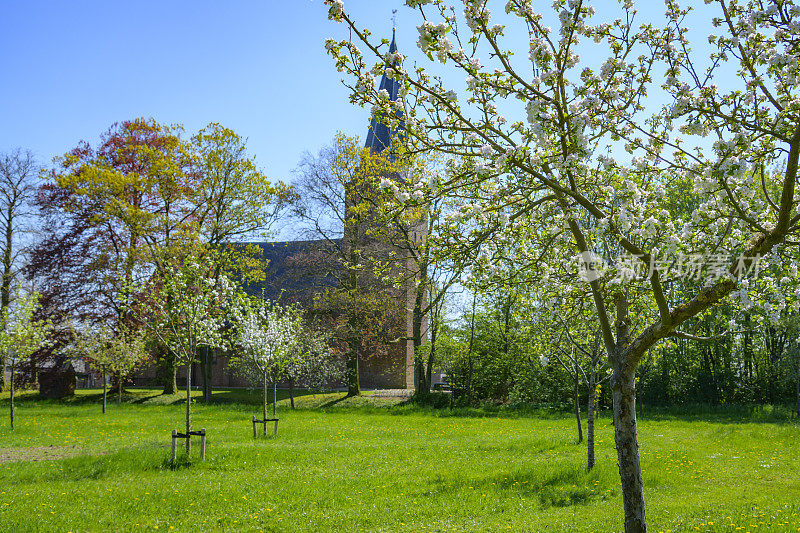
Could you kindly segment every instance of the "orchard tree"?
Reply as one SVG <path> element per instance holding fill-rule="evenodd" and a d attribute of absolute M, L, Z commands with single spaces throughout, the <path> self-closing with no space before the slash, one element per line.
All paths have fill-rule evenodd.
<path fill-rule="evenodd" d="M 214 253 L 188 235 L 181 239 L 179 246 L 166 250 L 158 260 L 159 272 L 141 290 L 131 290 L 132 297 L 129 308 L 163 345 L 175 355 L 177 361 L 186 367 L 186 436 L 191 432 L 191 366 L 196 362 L 199 347 L 225 348 L 227 344 L 223 330 L 226 324 L 226 310 L 233 296 L 233 285 L 225 275 L 216 275 L 213 260 L 207 261 L 206 257 Z M 191 438 L 186 438 L 187 457 L 191 449 Z"/>
<path fill-rule="evenodd" d="M 283 308 L 272 302 L 261 299 L 250 299 L 242 301 L 232 309 L 232 317 L 236 333 L 234 342 L 238 353 L 231 359 L 231 365 L 252 382 L 262 384 L 263 394 L 263 419 L 267 420 L 267 408 L 268 384 L 271 383 L 273 388 L 272 411 L 273 419 L 276 415 L 277 391 L 277 382 L 285 376 L 290 366 L 298 360 L 302 348 L 303 322 L 299 309 L 291 307 Z M 266 435 L 266 423 L 264 429 Z"/>
<path fill-rule="evenodd" d="M 330 335 L 323 332 L 320 325 L 315 326 L 305 317 L 298 340 L 296 356 L 291 361 L 286 370 L 285 374 L 289 382 L 290 401 L 291 409 L 295 409 L 294 398 L 294 390 L 296 386 L 315 391 L 328 390 L 332 384 L 343 382 L 347 375 L 346 368 L 342 359 L 332 348 Z"/>
<path fill-rule="evenodd" d="M 587 299 L 578 295 L 571 295 L 556 302 L 556 298 L 550 299 L 550 304 L 538 310 L 538 320 L 534 322 L 538 331 L 549 333 L 546 345 L 550 347 L 549 353 L 570 376 L 574 384 L 573 393 L 575 413 L 578 426 L 578 442 L 582 441 L 582 434 L 580 414 L 580 384 L 585 385 L 588 393 L 587 410 L 587 469 L 591 470 L 595 464 L 595 401 L 598 387 L 612 376 L 605 371 L 610 370 L 603 347 L 601 334 L 591 308 L 587 309 Z"/>
<path fill-rule="evenodd" d="M 142 330 L 135 330 L 125 326 L 121 326 L 115 331 L 105 326 L 98 331 L 85 333 L 77 340 L 77 348 L 88 361 L 103 374 L 103 397 L 102 412 L 106 413 L 107 395 L 107 377 L 109 373 L 117 378 L 118 393 L 117 404 L 121 405 L 123 382 L 135 369 L 148 359 L 147 338 Z"/>
<path fill-rule="evenodd" d="M 48 321 L 36 320 L 35 316 L 38 306 L 38 293 L 31 291 L 18 291 L 17 297 L 5 308 L 0 316 L 0 323 L 3 327 L 0 331 L 0 352 L 4 354 L 10 363 L 10 377 L 9 381 L 10 397 L 10 426 L 13 431 L 15 426 L 14 407 L 14 375 L 18 363 L 25 361 L 45 344 L 50 330 L 52 326 Z"/>
<path fill-rule="evenodd" d="M 800 153 L 800 101 L 796 84 L 800 66 L 795 37 L 800 8 L 791 2 L 716 0 L 713 18 L 704 12 L 698 16 L 668 0 L 663 22 L 641 24 L 632 0 L 626 0 L 616 14 L 605 7 L 599 15 L 587 0 L 557 0 L 551 13 L 538 13 L 530 0 L 508 0 L 504 15 L 493 20 L 485 0 L 464 0 L 463 20 L 443 0 L 406 0 L 421 15 L 419 47 L 431 62 L 443 63 L 467 77 L 465 91 L 422 69 L 404 70 L 399 52 L 388 53 L 385 42 L 376 42 L 346 12 L 342 0 L 328 0 L 330 19 L 342 22 L 377 62 L 370 67 L 355 42 L 328 40 L 326 47 L 349 77 L 354 101 L 374 105 L 376 116 L 391 126 L 399 123 L 396 106 L 376 90 L 373 75 L 387 71 L 401 83 L 406 104 L 402 112 L 411 149 L 435 149 L 459 157 L 438 194 L 471 189 L 461 216 L 474 221 L 474 230 L 460 239 L 462 254 L 472 254 L 480 242 L 500 241 L 530 225 L 545 223 L 555 238 L 547 250 L 530 249 L 544 274 L 576 256 L 583 269 L 611 368 L 615 435 L 622 491 L 626 532 L 647 531 L 636 422 L 636 368 L 649 349 L 670 336 L 693 338 L 681 325 L 730 298 L 746 298 L 758 286 L 742 284 L 763 263 L 769 264 L 795 241 L 799 226 L 797 184 Z M 687 265 L 699 271 L 702 282 L 679 302 L 668 301 L 670 284 L 686 275 Z M 527 61 L 512 53 L 505 31 L 513 23 L 528 35 Z M 699 204 L 687 215 L 670 210 L 670 200 L 690 187 Z M 711 53 L 689 42 L 688 23 L 700 28 L 710 20 L 715 28 L 708 28 Z M 607 268 L 596 270 L 592 265 L 605 249 L 615 252 Z M 714 84 L 715 76 L 725 81 L 725 90 Z M 663 73 L 665 82 L 653 81 Z"/>

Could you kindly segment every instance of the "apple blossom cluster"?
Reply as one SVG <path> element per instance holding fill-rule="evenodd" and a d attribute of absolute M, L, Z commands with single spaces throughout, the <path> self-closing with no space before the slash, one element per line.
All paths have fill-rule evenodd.
<path fill-rule="evenodd" d="M 557 1 L 551 19 L 559 25 L 556 33 L 543 23 L 547 18 L 525 0 L 508 0 L 505 13 L 518 19 L 529 33 L 528 63 L 521 69 L 503 45 L 503 27 L 492 23 L 484 1 L 463 1 L 467 32 L 457 24 L 444 2 L 407 2 L 424 14 L 418 46 L 434 61 L 448 64 L 463 75 L 467 89 L 461 94 L 421 68 L 412 73 L 391 62 L 344 13 L 340 16 L 378 59 L 374 73 L 390 68 L 402 84 L 407 140 L 413 150 L 441 150 L 453 157 L 447 172 L 430 197 L 387 181 L 381 184 L 401 202 L 414 202 L 447 193 L 458 200 L 445 218 L 454 234 L 441 239 L 475 262 L 471 275 L 475 283 L 502 282 L 519 270 L 536 271 L 525 279 L 564 279 L 564 266 L 582 245 L 590 255 L 609 249 L 636 257 L 650 275 L 632 279 L 649 299 L 663 292 L 662 283 L 647 266 L 654 256 L 675 262 L 679 257 L 720 256 L 733 265 L 738 257 L 762 254 L 766 264 L 774 260 L 771 247 L 781 248 L 780 238 L 760 248 L 752 236 L 798 232 L 794 202 L 800 200 L 786 175 L 800 117 L 796 85 L 800 71 L 796 40 L 799 12 L 792 2 L 733 2 L 717 23 L 725 34 L 709 39 L 716 47 L 708 70 L 694 71 L 703 62 L 692 56 L 685 26 L 688 12 L 670 0 L 667 5 L 667 23 L 662 27 L 638 24 L 632 2 L 623 3 L 621 17 L 595 12 L 589 2 Z M 360 53 L 341 42 L 329 50 L 355 83 L 352 98 L 392 121 L 398 109 L 361 78 L 370 75 Z M 738 86 L 723 90 L 707 80 L 714 71 L 733 65 L 738 69 Z M 520 120 L 506 119 L 497 108 L 518 101 Z M 659 96 L 652 74 L 662 69 L 666 75 Z M 699 285 L 707 287 L 720 280 L 706 271 Z M 595 53 L 578 55 L 589 44 Z M 452 43 L 471 43 L 468 51 Z"/>
<path fill-rule="evenodd" d="M 259 384 L 268 377 L 273 381 L 279 378 L 298 355 L 301 344 L 301 337 L 303 333 L 302 315 L 292 309 L 284 309 L 272 303 L 260 300 L 254 303 L 234 305 L 231 313 L 236 333 L 235 338 L 236 354 L 230 363 L 252 381 Z"/>
<path fill-rule="evenodd" d="M 225 308 L 233 296 L 234 286 L 225 275 L 216 276 L 211 268 L 191 258 L 165 266 L 159 276 L 153 280 L 145 297 L 130 302 L 130 307 L 156 336 L 186 365 L 194 362 L 199 346 L 225 348 L 226 341 L 223 335 L 223 329 L 226 323 Z"/>

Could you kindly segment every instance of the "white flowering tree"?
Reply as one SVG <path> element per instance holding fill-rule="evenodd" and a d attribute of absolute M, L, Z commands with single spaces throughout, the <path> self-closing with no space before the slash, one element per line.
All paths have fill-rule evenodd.
<path fill-rule="evenodd" d="M 77 348 L 88 361 L 103 374 L 103 397 L 102 412 L 106 413 L 107 397 L 107 374 L 116 375 L 118 387 L 117 404 L 121 405 L 123 380 L 149 357 L 149 353 L 147 349 L 147 338 L 141 330 L 135 330 L 125 326 L 120 326 L 116 332 L 108 327 L 103 327 L 99 331 L 82 334 L 77 343 Z"/>
<path fill-rule="evenodd" d="M 345 380 L 347 376 L 347 370 L 342 357 L 331 349 L 331 336 L 325 334 L 305 321 L 298 339 L 296 357 L 292 358 L 285 372 L 286 376 L 289 381 L 291 409 L 295 409 L 294 398 L 294 386 L 299 386 L 309 390 L 319 391 L 328 389 L 331 384 L 337 384 Z"/>
<path fill-rule="evenodd" d="M 231 313 L 235 331 L 233 348 L 235 352 L 230 364 L 252 382 L 261 384 L 263 392 L 263 419 L 267 420 L 268 386 L 271 382 L 273 388 L 272 411 L 273 419 L 276 414 L 277 390 L 277 382 L 286 375 L 287 370 L 300 359 L 304 324 L 299 310 L 293 307 L 283 308 L 267 300 L 259 299 L 242 299 L 232 308 Z"/>
<path fill-rule="evenodd" d="M 5 353 L 11 372 L 9 381 L 10 399 L 10 426 L 13 431 L 15 425 L 14 402 L 14 375 L 18 364 L 30 358 L 34 353 L 45 345 L 48 335 L 52 329 L 50 321 L 36 320 L 34 315 L 39 307 L 39 294 L 31 291 L 18 291 L 16 298 L 7 307 L 3 308 L 0 318 L 0 352 Z"/>
<path fill-rule="evenodd" d="M 216 263 L 205 255 L 185 253 L 189 248 L 182 253 L 172 253 L 160 259 L 158 272 L 131 308 L 137 317 L 176 358 L 186 369 L 186 450 L 189 455 L 191 448 L 191 440 L 188 436 L 191 430 L 191 365 L 196 362 L 199 347 L 223 348 L 227 345 L 223 330 L 226 324 L 226 311 L 234 292 L 233 285 L 225 275 L 217 272 Z"/>
<path fill-rule="evenodd" d="M 799 224 L 797 184 L 800 153 L 800 59 L 796 39 L 800 10 L 793 2 L 718 0 L 697 15 L 669 0 L 663 21 L 642 23 L 632 0 L 625 0 L 615 12 L 605 4 L 601 14 L 586 0 L 556 0 L 551 11 L 539 13 L 530 0 L 508 0 L 503 15 L 492 16 L 485 0 L 463 0 L 463 15 L 439 0 L 406 0 L 421 15 L 419 46 L 439 71 L 451 68 L 447 79 L 421 69 L 405 70 L 400 53 L 388 53 L 387 43 L 374 41 L 345 10 L 342 0 L 328 0 L 330 19 L 345 23 L 357 42 L 329 40 L 325 46 L 348 77 L 355 101 L 374 106 L 376 115 L 389 124 L 398 125 L 397 107 L 375 91 L 374 75 L 385 71 L 400 81 L 407 138 L 413 149 L 433 149 L 451 154 L 455 161 L 438 194 L 460 191 L 463 207 L 457 218 L 471 220 L 473 229 L 454 244 L 461 254 L 475 254 L 476 262 L 489 260 L 477 255 L 478 243 L 499 244 L 534 233 L 551 235 L 545 250 L 531 245 L 517 247 L 543 281 L 566 261 L 577 257 L 611 365 L 615 435 L 627 532 L 647 531 L 635 412 L 636 367 L 649 349 L 669 337 L 695 338 L 681 326 L 730 298 L 753 302 L 759 283 L 744 284 L 757 265 L 775 262 L 797 238 Z M 705 23 L 711 50 L 689 42 L 688 25 L 701 32 Z M 527 57 L 510 48 L 508 34 L 527 35 Z M 691 272 L 701 282 L 672 290 Z M 467 80 L 464 87 L 448 86 L 458 73 Z M 724 90 L 713 83 L 715 75 L 726 82 Z M 377 61 L 370 66 L 359 46 Z M 593 268 L 600 258 L 606 266 Z"/>

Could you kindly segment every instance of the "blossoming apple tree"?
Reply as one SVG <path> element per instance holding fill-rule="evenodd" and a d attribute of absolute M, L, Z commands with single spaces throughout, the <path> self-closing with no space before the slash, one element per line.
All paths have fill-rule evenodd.
<path fill-rule="evenodd" d="M 647 531 L 635 412 L 635 376 L 638 363 L 650 348 L 671 336 L 694 337 L 681 326 L 730 298 L 747 299 L 759 285 L 742 283 L 761 266 L 775 262 L 796 239 L 799 227 L 797 184 L 800 153 L 800 103 L 797 86 L 800 64 L 797 42 L 800 8 L 791 1 L 717 0 L 699 16 L 669 0 L 662 20 L 642 23 L 632 0 L 626 0 L 614 11 L 605 2 L 601 13 L 584 0 L 556 0 L 551 11 L 539 12 L 530 0 L 508 0 L 501 15 L 491 14 L 487 0 L 463 0 L 463 14 L 439 0 L 406 0 L 420 17 L 418 46 L 434 66 L 405 69 L 402 56 L 358 26 L 340 0 L 328 0 L 330 19 L 345 23 L 353 38 L 325 43 L 338 68 L 346 73 L 354 101 L 373 106 L 374 114 L 396 127 L 401 109 L 410 150 L 433 149 L 453 156 L 448 179 L 439 185 L 439 195 L 461 190 L 462 209 L 453 219 L 471 221 L 471 230 L 454 241 L 458 253 L 483 261 L 478 251 L 483 244 L 514 238 L 532 226 L 552 236 L 546 249 L 518 248 L 543 278 L 577 255 L 611 365 L 615 436 L 627 532 Z M 384 72 L 400 81 L 403 100 L 394 102 L 375 89 L 374 75 Z M 710 50 L 690 43 L 688 24 L 697 32 L 711 20 L 707 33 Z M 690 290 L 672 291 L 686 275 L 688 263 L 700 281 Z M 511 35 L 525 35 L 526 53 L 511 48 Z M 466 80 L 463 88 L 452 84 L 458 74 Z M 377 60 L 369 65 L 361 48 Z M 450 69 L 447 78 L 435 74 Z M 595 268 L 599 258 L 606 266 Z"/>
<path fill-rule="evenodd" d="M 133 294 L 138 293 L 136 300 L 131 302 L 132 310 L 162 344 L 175 355 L 176 359 L 186 367 L 186 436 L 191 433 L 191 366 L 197 359 L 198 347 L 224 348 L 228 343 L 223 331 L 226 325 L 226 311 L 233 296 L 234 286 L 225 274 L 216 272 L 216 263 L 209 257 L 214 251 L 192 249 L 192 242 L 185 242 L 180 250 L 170 249 L 159 260 L 160 268 L 143 291 L 129 291 Z M 191 438 L 186 438 L 187 456 L 191 449 Z"/>
<path fill-rule="evenodd" d="M 35 314 L 39 306 L 39 296 L 36 292 L 20 290 L 10 305 L 4 308 L 0 317 L 0 352 L 4 353 L 8 360 L 11 373 L 9 379 L 10 401 L 10 426 L 13 431 L 15 426 L 14 405 L 14 376 L 17 364 L 28 359 L 45 344 L 52 327 L 49 321 L 36 319 Z"/>
<path fill-rule="evenodd" d="M 282 308 L 266 299 L 244 299 L 231 309 L 236 332 L 234 341 L 236 352 L 230 364 L 251 381 L 262 385 L 263 393 L 263 419 L 267 420 L 267 410 L 268 382 L 273 384 L 272 416 L 276 416 L 277 391 L 277 382 L 284 376 L 291 366 L 298 363 L 302 352 L 304 327 L 301 312 L 294 307 Z"/>

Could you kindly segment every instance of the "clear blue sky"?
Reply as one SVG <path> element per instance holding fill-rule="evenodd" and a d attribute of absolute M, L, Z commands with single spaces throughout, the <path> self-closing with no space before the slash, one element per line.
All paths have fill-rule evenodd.
<path fill-rule="evenodd" d="M 327 21 L 327 9 L 322 0 L 150 1 L 131 2 L 40 0 L 0 0 L 0 152 L 19 146 L 33 150 L 45 165 L 83 139 L 92 143 L 114 122 L 141 116 L 152 117 L 163 123 L 182 123 L 190 134 L 211 121 L 222 123 L 248 138 L 248 147 L 271 178 L 287 180 L 305 150 L 315 151 L 331 140 L 337 129 L 365 138 L 369 111 L 351 105 L 338 73 L 323 46 L 325 37 L 344 37 L 343 26 Z M 367 26 L 391 34 L 391 9 L 400 7 L 401 1 L 375 0 L 349 0 L 347 4 Z M 416 30 L 409 22 L 400 40 L 404 48 L 415 48 Z M 403 7 L 398 16 L 398 23 L 413 15 Z"/>
<path fill-rule="evenodd" d="M 0 152 L 19 146 L 33 150 L 44 164 L 84 140 L 93 143 L 113 122 L 143 116 L 165 123 L 182 123 L 190 134 L 212 121 L 228 126 L 247 138 L 250 151 L 273 179 L 289 180 L 304 150 L 315 151 L 330 141 L 337 130 L 365 138 L 369 111 L 351 105 L 334 65 L 322 46 L 326 37 L 346 38 L 345 25 L 327 21 L 327 9 L 321 0 L 237 0 L 232 2 L 171 0 L 128 2 L 89 0 L 0 0 Z M 346 6 L 362 26 L 376 31 L 376 37 L 391 36 L 391 10 L 398 7 L 398 46 L 413 61 L 421 56 L 416 47 L 418 17 L 399 0 L 346 0 Z M 527 34 L 508 36 L 520 59 L 527 57 Z M 661 2 L 637 2 L 649 17 L 663 13 Z M 597 1 L 598 13 L 607 13 L 614 0 Z M 493 11 L 500 17 L 503 2 L 497 2 Z M 448 79 L 458 86 L 463 80 Z"/>

